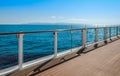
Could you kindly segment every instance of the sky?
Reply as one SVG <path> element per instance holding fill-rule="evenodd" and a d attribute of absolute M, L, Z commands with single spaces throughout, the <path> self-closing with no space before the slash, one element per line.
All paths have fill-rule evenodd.
<path fill-rule="evenodd" d="M 76 23 L 93 24 L 120 24 L 120 0 L 0 0 L 0 24 L 9 24 L 34 23 Z"/>

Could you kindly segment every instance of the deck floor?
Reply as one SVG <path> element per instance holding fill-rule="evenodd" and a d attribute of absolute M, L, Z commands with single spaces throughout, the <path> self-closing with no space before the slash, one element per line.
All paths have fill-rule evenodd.
<path fill-rule="evenodd" d="M 94 50 L 85 54 L 83 54 L 80 56 L 70 60 L 54 67 L 38 74 L 35 76 L 120 76 L 120 40 L 118 40 L 109 44 Z"/>

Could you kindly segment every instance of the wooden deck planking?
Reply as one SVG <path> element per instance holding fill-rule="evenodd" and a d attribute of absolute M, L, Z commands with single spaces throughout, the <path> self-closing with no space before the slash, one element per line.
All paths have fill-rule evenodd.
<path fill-rule="evenodd" d="M 38 74 L 35 75 L 38 76 L 120 76 L 120 40 L 118 40 L 109 44 L 94 50 L 85 54 L 83 54 L 80 56 L 70 60 L 66 62 L 56 66 L 52 68 Z"/>

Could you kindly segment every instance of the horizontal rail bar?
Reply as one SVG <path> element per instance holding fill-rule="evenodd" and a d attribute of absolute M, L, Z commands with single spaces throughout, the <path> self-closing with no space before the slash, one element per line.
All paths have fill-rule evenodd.
<path fill-rule="evenodd" d="M 29 34 L 38 33 L 51 32 L 58 32 L 71 31 L 79 30 L 88 29 L 95 29 L 97 28 L 76 28 L 78 29 L 75 28 L 73 29 L 64 29 L 52 30 L 46 30 L 34 31 L 28 32 L 30 31 L 26 32 L 0 32 L 0 35 L 6 35 L 19 34 Z M 103 28 L 105 27 L 98 27 L 97 26 L 98 29 Z M 112 27 L 106 27 L 107 28 L 114 28 Z M 116 27 L 120 27 L 120 26 L 114 26 Z"/>

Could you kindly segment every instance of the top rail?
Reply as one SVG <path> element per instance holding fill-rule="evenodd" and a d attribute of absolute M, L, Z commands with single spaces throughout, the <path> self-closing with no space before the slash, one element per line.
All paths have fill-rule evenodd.
<path fill-rule="evenodd" d="M 46 30 L 34 31 L 22 32 L 0 32 L 0 35 L 6 35 L 19 34 L 29 34 L 38 33 L 51 32 L 58 32 L 71 31 L 79 30 L 88 29 L 94 29 L 99 28 L 97 29 L 104 28 L 106 27 L 96 27 L 94 28 L 81 28 L 69 29 L 64 29 L 52 30 Z M 108 27 L 106 28 L 111 28 L 120 27 L 120 26 L 110 26 L 112 27 Z"/>

